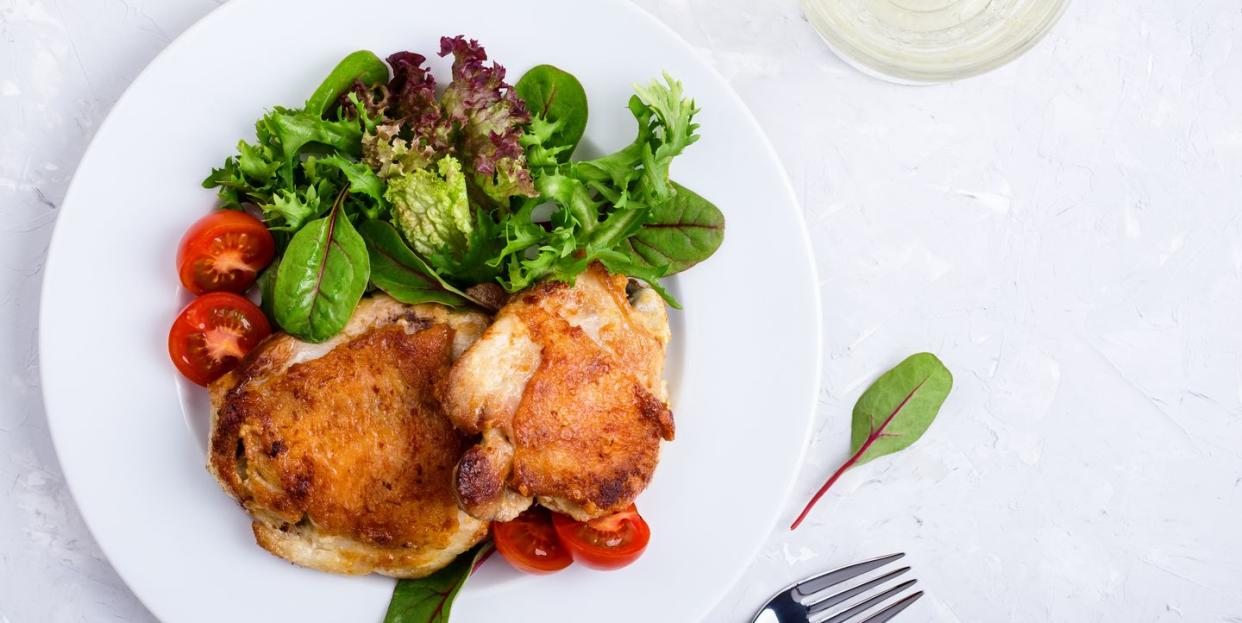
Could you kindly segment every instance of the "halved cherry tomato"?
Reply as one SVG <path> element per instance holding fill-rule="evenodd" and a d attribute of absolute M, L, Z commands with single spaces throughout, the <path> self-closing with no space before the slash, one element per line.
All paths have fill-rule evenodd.
<path fill-rule="evenodd" d="M 561 542 L 571 553 L 574 560 L 589 567 L 604 570 L 618 569 L 633 563 L 645 550 L 650 538 L 650 528 L 638 512 L 635 505 L 631 504 L 628 508 L 613 514 L 586 522 L 577 521 L 567 515 L 553 514 L 553 524 Z"/>
<path fill-rule="evenodd" d="M 259 272 L 272 261 L 275 250 L 274 240 L 267 228 L 260 220 L 244 212 L 236 210 L 217 210 L 200 219 L 189 228 L 181 240 L 177 256 L 177 267 L 182 284 L 194 294 L 219 291 L 242 293 L 254 283 Z"/>
<path fill-rule="evenodd" d="M 272 331 L 267 319 L 257 306 L 239 295 L 225 292 L 214 292 L 198 297 L 183 309 L 173 323 L 168 340 L 169 353 L 178 370 L 191 381 L 204 386 L 236 367 L 240 360 Z"/>
<path fill-rule="evenodd" d="M 533 506 L 511 521 L 505 522 L 493 522 L 492 527 L 493 540 L 497 550 L 510 564 L 519 570 L 534 574 L 549 574 L 563 569 L 571 564 L 573 560 L 569 552 L 558 540 L 550 512 L 541 507 Z"/>

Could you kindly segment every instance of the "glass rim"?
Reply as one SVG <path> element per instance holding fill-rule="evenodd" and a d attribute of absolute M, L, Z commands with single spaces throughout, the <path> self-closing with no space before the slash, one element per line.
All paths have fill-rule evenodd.
<path fill-rule="evenodd" d="M 992 50 L 984 57 L 949 65 L 945 68 L 893 63 L 861 48 L 839 32 L 837 27 L 818 14 L 818 5 L 825 0 L 801 0 L 802 12 L 817 33 L 836 55 L 859 71 L 880 79 L 900 84 L 915 85 L 929 85 L 976 76 L 1008 64 L 1019 57 L 1039 43 L 1061 19 L 1070 4 L 1070 0 L 1052 0 L 1051 9 L 1043 14 L 1031 27 L 1026 29 L 1010 44 Z"/>

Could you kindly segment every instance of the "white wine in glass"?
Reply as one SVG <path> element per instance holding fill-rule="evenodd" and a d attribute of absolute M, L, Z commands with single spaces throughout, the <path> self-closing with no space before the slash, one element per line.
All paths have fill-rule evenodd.
<path fill-rule="evenodd" d="M 849 63 L 868 73 L 897 82 L 918 84 L 952 80 L 982 73 L 1012 60 L 1030 48 L 1050 30 L 1065 10 L 1069 0 L 803 0 L 803 9 L 808 19 L 834 51 Z"/>

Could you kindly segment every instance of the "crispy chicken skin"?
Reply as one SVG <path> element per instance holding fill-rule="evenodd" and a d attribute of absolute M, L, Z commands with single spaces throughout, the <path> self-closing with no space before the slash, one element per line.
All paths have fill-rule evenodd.
<path fill-rule="evenodd" d="M 324 344 L 308 344 L 281 333 L 262 343 L 237 369 L 211 385 L 213 412 L 208 469 L 253 517 L 253 530 L 258 544 L 276 555 L 303 566 L 346 574 L 378 573 L 399 577 L 421 577 L 441 568 L 485 537 L 488 525 L 459 510 L 452 485 L 453 469 L 470 443 L 444 416 L 441 399 L 452 361 L 481 334 L 488 320 L 483 315 L 453 312 L 438 305 L 406 306 L 382 295 L 362 302 L 342 333 Z"/>
<path fill-rule="evenodd" d="M 452 367 L 446 404 L 448 416 L 460 430 L 483 434 L 480 443 L 468 450 L 456 467 L 455 488 L 460 505 L 468 514 L 483 520 L 508 521 L 530 505 L 533 497 L 546 507 L 585 520 L 625 508 L 647 486 L 657 463 L 661 440 L 672 440 L 674 428 L 661 371 L 669 333 L 665 304 L 655 292 L 644 287 L 627 297 L 627 279 L 595 265 L 578 277 L 574 286 L 553 282 L 542 283 L 514 296 L 479 340 Z"/>

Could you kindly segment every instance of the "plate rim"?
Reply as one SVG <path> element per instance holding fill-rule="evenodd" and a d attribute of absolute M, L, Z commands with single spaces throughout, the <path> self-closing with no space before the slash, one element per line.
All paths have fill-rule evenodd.
<path fill-rule="evenodd" d="M 782 189 L 794 213 L 797 236 L 810 281 L 810 288 L 814 369 L 808 395 L 803 397 L 805 413 L 794 471 L 787 478 L 780 495 L 780 507 L 768 522 L 764 538 L 748 549 L 746 558 L 749 562 L 732 570 L 728 581 L 718 587 L 696 620 L 703 620 L 717 607 L 752 565 L 756 556 L 773 535 L 787 508 L 810 446 L 818 408 L 818 396 L 823 386 L 824 347 L 823 342 L 823 308 L 822 291 L 814 251 L 804 213 L 785 166 L 767 133 L 731 82 L 706 58 L 677 31 L 653 14 L 630 0 L 605 0 L 613 5 L 638 17 L 650 27 L 660 31 L 722 85 L 760 141 L 764 158 L 775 164 Z M 98 518 L 92 520 L 85 507 L 80 504 L 79 488 L 83 479 L 71 477 L 65 463 L 61 437 L 66 434 L 67 419 L 53 417 L 47 380 L 51 370 L 44 364 L 50 339 L 47 295 L 58 260 L 63 229 L 61 223 L 71 211 L 64 208 L 81 203 L 76 200 L 80 168 L 98 148 L 99 138 L 117 117 L 116 111 L 128 102 L 136 85 L 175 51 L 185 46 L 190 35 L 246 2 L 259 2 L 264 0 L 230 0 L 208 11 L 183 30 L 146 63 L 124 88 L 92 135 L 76 165 L 59 210 L 45 255 L 43 277 L 40 283 L 37 342 L 39 357 L 40 394 L 55 456 L 75 508 L 91 538 L 107 560 L 109 566 L 146 610 L 159 619 L 163 619 L 141 589 L 132 580 L 131 575 L 115 564 L 112 550 L 97 534 Z"/>
<path fill-rule="evenodd" d="M 710 62 L 699 53 L 680 33 L 648 11 L 628 0 L 616 0 L 639 14 L 653 28 L 663 31 L 689 56 L 699 61 L 708 73 L 725 85 L 728 95 L 736 104 L 762 144 L 765 158 L 776 164 L 782 188 L 796 214 L 795 223 L 811 280 L 813 308 L 811 312 L 813 320 L 814 368 L 808 405 L 796 462 L 797 467 L 789 476 L 780 497 L 780 508 L 768 523 L 765 538 L 751 548 L 747 556 L 748 563 L 734 570 L 729 580 L 717 590 L 707 609 L 699 615 L 698 620 L 702 621 L 717 607 L 754 563 L 755 558 L 779 526 L 781 517 L 785 514 L 809 450 L 818 409 L 818 397 L 823 385 L 824 346 L 823 341 L 823 298 L 814 249 L 804 213 L 785 166 L 770 138 L 750 108 L 729 80 Z"/>

